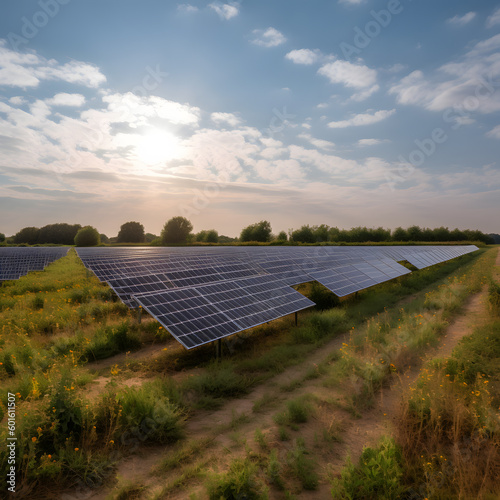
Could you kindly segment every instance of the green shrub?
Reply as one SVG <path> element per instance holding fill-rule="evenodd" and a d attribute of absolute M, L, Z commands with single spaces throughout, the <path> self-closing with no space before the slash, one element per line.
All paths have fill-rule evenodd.
<path fill-rule="evenodd" d="M 116 398 L 121 406 L 121 423 L 122 427 L 140 435 L 142 441 L 150 441 L 163 443 L 176 441 L 183 436 L 182 425 L 183 417 L 180 408 L 164 395 L 164 388 L 160 380 L 143 384 L 140 388 L 134 387 L 124 389 L 117 394 Z"/>
<path fill-rule="evenodd" d="M 129 325 L 127 321 L 116 327 L 106 326 L 97 330 L 91 341 L 85 348 L 82 357 L 89 361 L 93 361 L 101 359 L 105 359 L 121 352 L 137 349 L 141 346 L 140 340 L 134 335 L 129 332 Z"/>
<path fill-rule="evenodd" d="M 85 226 L 78 231 L 74 239 L 75 246 L 83 247 L 94 246 L 99 245 L 100 241 L 100 237 L 99 233 L 96 229 L 91 226 Z"/>
<path fill-rule="evenodd" d="M 314 459 L 308 456 L 308 452 L 305 447 L 304 441 L 302 438 L 298 438 L 293 449 L 289 452 L 288 457 L 289 466 L 290 466 L 297 477 L 300 481 L 304 489 L 309 490 L 314 490 L 317 488 L 319 480 L 317 473 L 316 474 L 317 465 Z"/>
<path fill-rule="evenodd" d="M 341 474 L 341 480 L 337 479 L 333 482 L 332 495 L 333 499 L 349 499 L 370 500 L 374 499 L 395 500 L 403 493 L 404 489 L 401 484 L 402 472 L 402 459 L 400 451 L 392 439 L 384 437 L 377 448 L 365 448 L 356 467 L 349 458 Z"/>
<path fill-rule="evenodd" d="M 311 288 L 309 295 L 310 300 L 316 303 L 316 308 L 321 310 L 330 309 L 336 307 L 340 305 L 340 299 L 329 290 L 318 282 L 314 281 Z"/>
<path fill-rule="evenodd" d="M 231 463 L 229 471 L 223 474 L 217 474 L 210 477 L 207 486 L 208 495 L 210 500 L 239 500 L 243 499 L 248 500 L 262 500 L 268 498 L 261 485 L 257 481 L 257 466 L 247 459 L 236 459 Z"/>

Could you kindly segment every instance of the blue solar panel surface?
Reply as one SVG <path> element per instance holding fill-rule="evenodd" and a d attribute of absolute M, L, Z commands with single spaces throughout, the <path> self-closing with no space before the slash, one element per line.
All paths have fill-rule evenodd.
<path fill-rule="evenodd" d="M 368 246 L 350 247 L 346 246 L 292 247 L 194 247 L 178 248 L 156 247 L 130 248 L 78 248 L 77 251 L 85 266 L 102 281 L 106 281 L 129 307 L 140 305 L 156 318 L 188 349 L 216 340 L 314 305 L 311 301 L 290 286 L 314 280 L 318 281 L 338 296 L 342 297 L 409 273 L 399 262 L 406 261 L 420 269 L 478 250 L 474 245 L 460 246 Z"/>
<path fill-rule="evenodd" d="M 41 271 L 49 264 L 66 255 L 69 249 L 68 247 L 0 247 L 0 281 L 12 280 L 16 280 L 32 271 Z"/>

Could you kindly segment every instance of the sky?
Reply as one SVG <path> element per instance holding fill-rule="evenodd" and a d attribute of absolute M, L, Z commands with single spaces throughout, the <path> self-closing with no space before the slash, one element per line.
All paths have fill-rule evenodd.
<path fill-rule="evenodd" d="M 195 231 L 214 228 L 221 234 L 237 236 L 245 225 L 269 219 L 274 233 L 306 225 L 325 224 L 341 228 L 409 226 L 467 228 L 500 234 L 500 3 L 488 0 L 258 0 L 224 1 L 106 0 L 4 0 L 0 22 L 0 232 L 11 236 L 23 227 L 62 222 L 90 225 L 113 237 L 125 221 L 140 221 L 148 232 L 159 234 L 166 220 L 181 215 L 192 221 Z"/>

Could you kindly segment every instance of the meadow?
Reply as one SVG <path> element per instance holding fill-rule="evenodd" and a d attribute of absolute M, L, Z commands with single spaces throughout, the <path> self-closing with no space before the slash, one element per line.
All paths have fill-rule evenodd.
<path fill-rule="evenodd" d="M 377 286 L 340 302 L 318 284 L 298 287 L 321 307 L 300 314 L 297 327 L 291 315 L 225 341 L 222 360 L 216 360 L 213 345 L 185 352 L 156 321 L 144 315 L 141 319 L 116 299 L 112 291 L 87 272 L 73 250 L 45 270 L 2 285 L 0 289 L 0 416 L 2 423 L 0 438 L 6 443 L 8 393 L 16 396 L 17 488 L 19 497 L 48 498 L 125 498 L 296 498 L 307 493 L 307 498 L 453 498 L 498 498 L 499 467 L 500 344 L 498 268 L 494 268 L 498 248 L 488 248 Z M 379 433 L 370 428 L 368 441 L 352 434 L 355 427 L 374 420 L 380 393 L 411 372 L 416 380 L 393 411 L 398 423 Z M 451 322 L 465 312 L 468 302 L 481 291 L 487 299 L 475 327 L 470 329 L 449 357 L 424 360 L 426 354 L 440 343 Z M 125 468 L 134 457 L 145 458 L 147 473 L 136 474 Z M 0 450 L 1 470 L 7 470 L 8 449 Z M 6 474 L 2 474 L 0 489 L 6 490 Z M 471 454 L 480 458 L 469 467 Z"/>

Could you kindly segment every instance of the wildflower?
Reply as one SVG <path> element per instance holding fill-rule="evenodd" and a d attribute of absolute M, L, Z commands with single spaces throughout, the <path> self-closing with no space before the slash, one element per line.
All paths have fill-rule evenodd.
<path fill-rule="evenodd" d="M 32 437 L 32 442 L 36 442 L 37 440 L 37 438 L 36 437 Z"/>
<path fill-rule="evenodd" d="M 79 452 L 79 448 L 78 448 L 73 449 L 77 452 L 78 450 Z"/>

